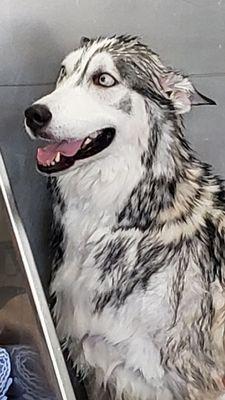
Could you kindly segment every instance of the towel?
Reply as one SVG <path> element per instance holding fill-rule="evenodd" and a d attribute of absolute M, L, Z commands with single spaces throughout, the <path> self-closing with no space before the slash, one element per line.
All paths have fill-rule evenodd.
<path fill-rule="evenodd" d="M 42 364 L 39 353 L 30 346 L 24 345 L 15 345 L 13 346 L 7 346 L 4 348 L 0 348 L 0 400 L 7 400 L 11 399 L 18 400 L 56 400 L 58 397 L 55 391 L 57 389 L 51 387 L 46 376 L 45 370 Z"/>
<path fill-rule="evenodd" d="M 12 384 L 13 380 L 10 376 L 11 372 L 11 366 L 10 357 L 8 353 L 5 348 L 0 348 L 0 400 L 6 400 L 8 399 L 7 394 L 8 391 L 11 384 Z"/>

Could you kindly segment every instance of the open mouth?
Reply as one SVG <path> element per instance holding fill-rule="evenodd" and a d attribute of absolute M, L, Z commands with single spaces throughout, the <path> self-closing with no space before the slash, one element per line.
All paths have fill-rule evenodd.
<path fill-rule="evenodd" d="M 37 155 L 37 167 L 39 171 L 48 174 L 54 173 L 58 172 L 63 171 L 71 167 L 76 161 L 91 157 L 99 153 L 109 146 L 112 142 L 115 136 L 115 128 L 104 128 L 106 129 L 99 130 L 88 136 L 84 139 L 66 140 L 59 142 L 55 142 L 42 148 L 38 148 Z"/>

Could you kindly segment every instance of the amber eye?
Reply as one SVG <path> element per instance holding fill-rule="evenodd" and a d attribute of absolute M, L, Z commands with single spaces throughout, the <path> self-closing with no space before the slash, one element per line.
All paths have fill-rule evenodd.
<path fill-rule="evenodd" d="M 111 87 L 118 83 L 115 78 L 110 75 L 111 74 L 106 73 L 102 73 L 94 76 L 93 79 L 94 84 L 99 86 L 106 87 Z"/>

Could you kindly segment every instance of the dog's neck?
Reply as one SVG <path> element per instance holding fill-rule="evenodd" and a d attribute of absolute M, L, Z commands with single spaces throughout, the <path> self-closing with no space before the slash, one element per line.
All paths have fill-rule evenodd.
<path fill-rule="evenodd" d="M 57 179 L 62 199 L 65 205 L 64 210 L 64 225 L 68 226 L 69 223 L 74 224 L 74 237 L 79 237 L 82 241 L 86 240 L 94 232 L 98 231 L 99 234 L 106 230 L 110 230 L 117 222 L 117 216 L 122 209 L 134 187 L 137 185 L 143 175 L 145 169 L 142 164 L 140 156 L 136 154 L 135 150 L 130 149 L 128 157 L 124 159 L 120 156 L 109 156 L 103 160 L 96 160 L 85 165 Z"/>
<path fill-rule="evenodd" d="M 182 196 L 183 208 L 186 212 L 190 202 L 197 196 L 203 171 L 201 164 L 193 157 L 192 152 L 182 134 L 179 120 L 172 118 L 168 121 L 168 117 L 159 121 L 151 120 L 150 133 L 148 141 L 148 150 L 142 152 L 142 156 L 135 151 L 129 151 L 129 157 L 113 157 L 109 156 L 103 161 L 96 161 L 83 166 L 72 172 L 61 177 L 58 182 L 65 205 L 65 209 L 71 222 L 74 214 L 78 233 L 80 229 L 93 231 L 98 228 L 111 229 L 116 226 L 125 229 L 133 227 L 143 230 L 149 229 L 157 223 L 159 215 L 173 209 L 176 196 Z"/>
<path fill-rule="evenodd" d="M 215 200 L 216 193 L 221 191 L 219 180 L 215 180 L 208 165 L 202 163 L 195 157 L 194 153 L 188 144 L 182 133 L 182 120 L 172 116 L 168 118 L 152 121 L 151 130 L 149 137 L 149 147 L 142 157 L 142 161 L 145 166 L 145 173 L 138 183 L 133 189 L 125 205 L 117 217 L 117 228 L 126 229 L 134 228 L 143 231 L 152 229 L 156 232 L 162 232 L 163 229 L 173 226 L 179 231 L 179 226 L 184 222 L 189 219 L 194 229 L 201 223 L 206 216 L 211 214 Z"/>

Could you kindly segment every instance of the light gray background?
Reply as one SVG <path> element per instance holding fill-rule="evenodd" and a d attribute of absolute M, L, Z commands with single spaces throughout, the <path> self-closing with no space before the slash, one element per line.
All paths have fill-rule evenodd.
<path fill-rule="evenodd" d="M 128 33 L 141 35 L 148 44 L 161 55 L 166 62 L 186 72 L 194 75 L 193 79 L 198 89 L 217 102 L 217 107 L 197 107 L 185 119 L 188 137 L 203 159 L 214 164 L 216 172 L 225 175 L 225 0 L 15 0 L 1 0 L 0 25 L 0 52 L 1 56 L 0 77 L 0 143 L 20 213 L 24 222 L 42 280 L 46 285 L 48 274 L 48 251 L 49 203 L 45 180 L 35 172 L 34 160 L 36 144 L 29 140 L 23 129 L 23 111 L 33 101 L 49 91 L 53 87 L 49 83 L 54 82 L 61 59 L 78 44 L 81 35 L 94 36 L 101 34 Z"/>

